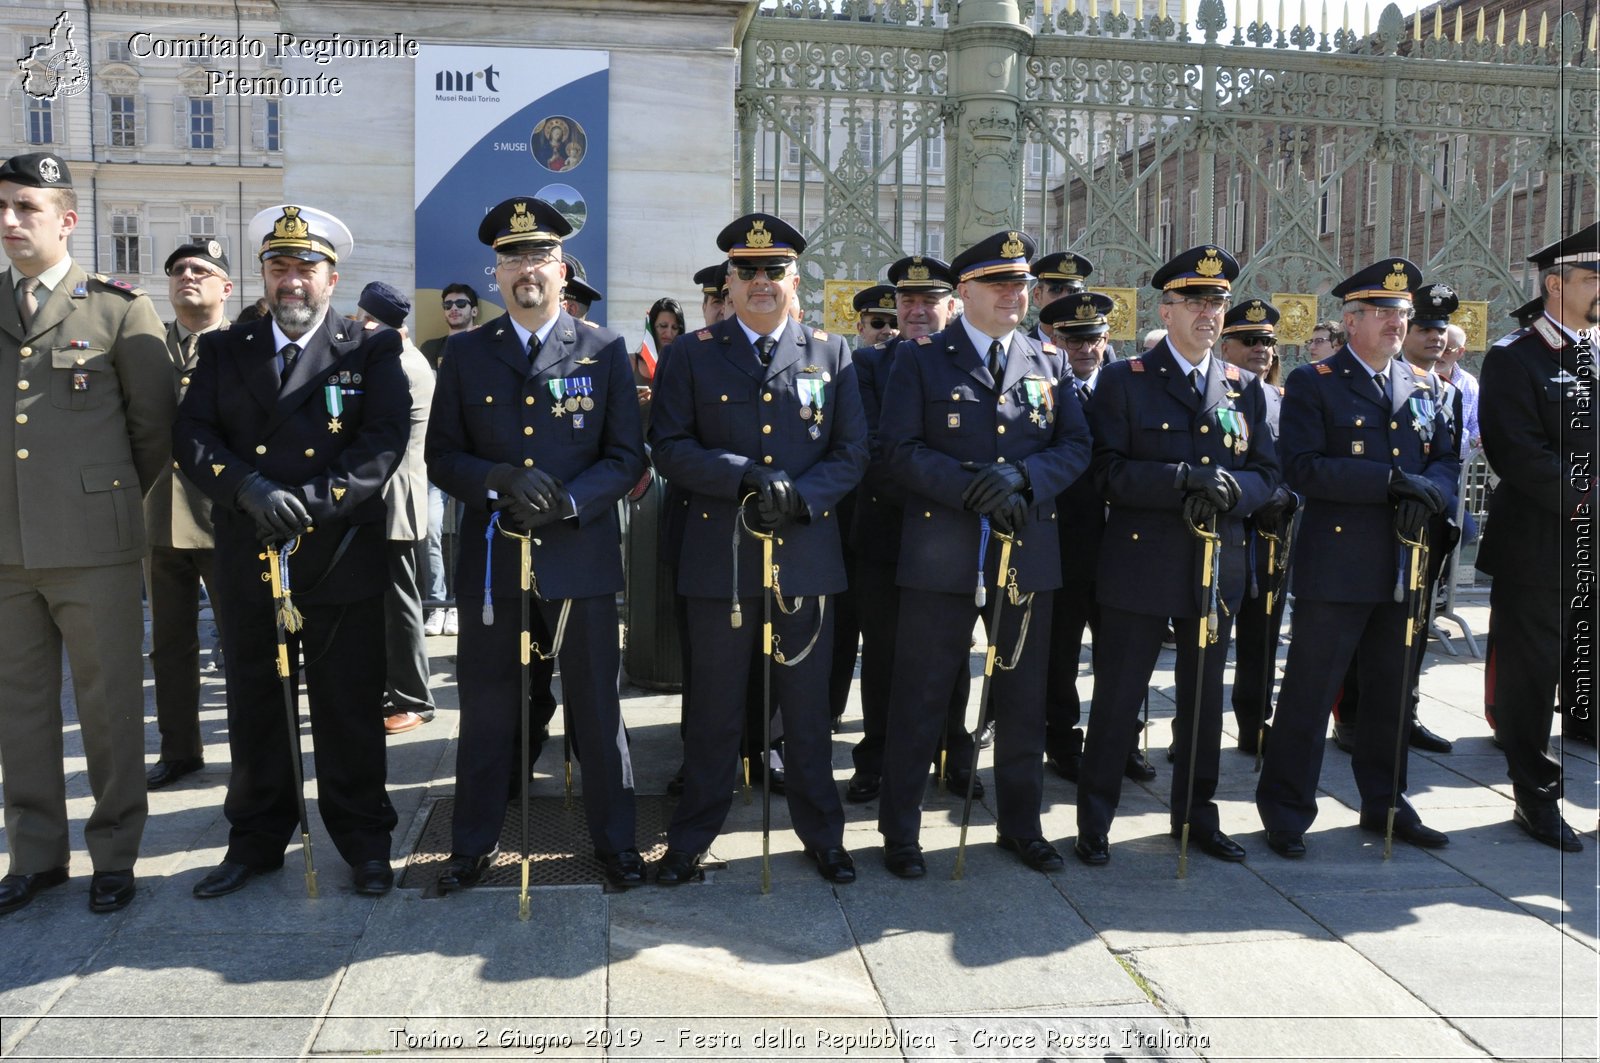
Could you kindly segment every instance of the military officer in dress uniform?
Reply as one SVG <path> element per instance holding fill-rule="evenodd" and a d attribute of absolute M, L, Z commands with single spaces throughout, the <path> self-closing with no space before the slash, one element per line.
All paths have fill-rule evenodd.
<path fill-rule="evenodd" d="M 1081 704 L 1076 685 L 1084 631 L 1098 632 L 1095 582 L 1106 514 L 1105 502 L 1091 474 L 1084 472 L 1057 498 L 1063 586 L 1055 594 L 1052 624 L 1052 645 L 1047 676 L 1045 750 L 1047 762 L 1055 773 L 1072 782 L 1078 781 L 1082 757 Z M 1072 398 L 1086 407 L 1093 393 L 1108 347 L 1109 316 L 1115 302 L 1102 294 L 1078 290 L 1053 301 L 1039 312 L 1039 326 L 1066 355 Z M 1129 754 L 1125 772 L 1132 779 L 1151 779 L 1156 774 L 1136 746 Z"/>
<path fill-rule="evenodd" d="M 1271 717 L 1278 642 L 1288 587 L 1275 584 L 1276 576 L 1268 569 L 1269 555 L 1281 572 L 1291 546 L 1289 537 L 1290 523 L 1297 501 L 1287 486 L 1278 482 L 1269 501 L 1249 516 L 1246 523 L 1247 588 L 1236 618 L 1234 633 L 1236 663 L 1231 702 L 1238 729 L 1237 747 L 1246 754 L 1256 755 L 1266 722 Z M 1235 305 L 1224 318 L 1219 349 L 1226 362 L 1251 372 L 1260 380 L 1265 412 L 1264 428 L 1278 441 L 1283 389 L 1274 382 L 1279 368 L 1276 329 L 1281 313 L 1274 305 L 1255 297 Z M 1266 534 L 1279 538 L 1275 550 L 1269 550 Z M 1271 613 L 1266 612 L 1269 591 L 1272 599 Z"/>
<path fill-rule="evenodd" d="M 852 304 L 857 314 L 857 335 L 860 347 L 865 348 L 893 340 L 898 334 L 896 304 L 895 300 L 896 292 L 894 284 L 877 284 L 864 289 L 853 297 Z"/>
<path fill-rule="evenodd" d="M 880 793 L 885 729 L 888 717 L 897 627 L 899 593 L 896 583 L 905 492 L 888 471 L 885 442 L 878 428 L 892 362 L 902 348 L 916 357 L 930 348 L 909 342 L 943 331 L 955 313 L 955 277 L 948 264 L 932 256 L 914 255 L 899 259 L 888 268 L 902 331 L 897 341 L 857 350 L 852 356 L 869 430 L 870 463 L 859 490 L 850 541 L 854 552 L 850 593 L 857 599 L 861 630 L 861 694 L 864 734 L 852 751 L 854 771 L 846 789 L 846 800 L 858 804 L 876 799 Z M 969 675 L 960 671 L 950 692 L 944 740 L 946 781 L 952 792 L 965 792 L 973 757 L 973 739 L 964 726 L 970 691 Z M 973 779 L 975 797 L 984 793 L 981 779 Z"/>
<path fill-rule="evenodd" d="M 962 252 L 952 262 L 965 312 L 944 330 L 903 346 L 891 368 L 879 430 L 891 475 L 906 491 L 897 578 L 900 610 L 878 823 L 888 870 L 901 878 L 921 877 L 927 869 L 918 840 L 923 794 L 952 688 L 968 667 L 970 634 L 979 614 L 988 625 L 994 613 L 979 606 L 974 591 L 982 583 L 994 595 L 1000 548 L 984 531 L 992 528 L 1017 539 L 1010 560 L 1019 592 L 1032 595 L 1031 627 L 1023 627 L 1028 607 L 1011 607 L 987 638 L 1014 667 L 994 673 L 990 703 L 997 718 L 994 773 L 998 804 L 998 844 L 1038 872 L 1059 870 L 1062 858 L 1043 836 L 1040 818 L 1043 785 L 1044 691 L 1052 594 L 1060 584 L 1055 498 L 1088 467 L 1089 438 L 1081 407 L 1063 392 L 1064 363 L 1054 347 L 1042 348 L 1018 329 L 1028 307 L 1032 239 L 1020 231 L 997 232 Z"/>
<path fill-rule="evenodd" d="M 760 545 L 738 527 L 742 518 L 778 534 L 774 558 L 784 609 L 773 608 L 774 635 L 789 663 L 772 662 L 772 691 L 783 715 L 787 802 L 796 832 L 824 878 L 840 884 L 854 880 L 854 863 L 842 845 L 843 811 L 832 777 L 828 697 L 832 616 L 826 598 L 846 588 L 836 505 L 859 480 L 867 460 L 865 420 L 846 342 L 791 319 L 798 286 L 796 259 L 806 242 L 789 224 L 774 216 L 757 212 L 735 220 L 719 234 L 718 245 L 730 258 L 728 284 L 733 317 L 678 339 L 660 366 L 651 435 L 655 465 L 687 498 L 687 524 L 678 561 L 679 590 L 686 596 L 691 660 L 686 716 L 684 791 L 668 830 L 668 850 L 657 869 L 657 883 L 673 886 L 700 877 L 699 859 L 718 834 L 731 804 L 748 676 L 763 614 Z M 744 618 L 738 627 L 730 623 L 730 599 Z"/>
<path fill-rule="evenodd" d="M 1275 724 L 1255 796 L 1271 849 L 1290 859 L 1305 855 L 1304 833 L 1313 823 L 1328 717 L 1352 654 L 1359 654 L 1358 682 L 1362 704 L 1352 764 L 1360 796 L 1360 827 L 1384 834 L 1387 808 L 1395 801 L 1395 835 L 1417 846 L 1440 847 L 1449 837 L 1424 825 L 1405 797 L 1406 763 L 1394 764 L 1398 727 L 1406 725 L 1401 706 L 1410 675 L 1404 635 L 1411 603 L 1394 599 L 1411 551 L 1402 548 L 1398 533 L 1413 539 L 1433 517 L 1453 508 L 1460 461 L 1431 375 L 1398 359 L 1421 272 L 1405 258 L 1386 258 L 1348 277 L 1331 291 L 1343 301 L 1348 343 L 1325 360 L 1299 367 L 1289 376 L 1280 419 L 1286 483 L 1304 499 L 1293 576 L 1296 617 Z"/>
<path fill-rule="evenodd" d="M 61 651 L 66 647 L 94 804 L 83 831 L 94 871 L 90 886 L 90 910 L 109 913 L 127 905 L 135 892 L 134 867 L 147 814 L 143 751 L 140 566 L 146 543 L 141 501 L 168 463 L 175 393 L 159 320 L 149 297 L 121 281 L 83 271 L 68 255 L 68 239 L 78 223 L 77 200 L 68 168 L 58 156 L 43 152 L 16 155 L 0 163 L 0 242 L 11 265 L 0 277 L 0 389 L 14 397 L 12 413 L 0 421 L 0 564 L 0 656 L 0 758 L 10 870 L 0 881 L 0 914 L 22 908 L 41 890 L 67 881 L 70 850 L 62 756 Z"/>
<path fill-rule="evenodd" d="M 1087 278 L 1094 270 L 1093 264 L 1085 257 L 1070 252 L 1062 251 L 1042 256 L 1033 261 L 1028 270 L 1038 280 L 1031 299 L 1039 309 L 1039 319 L 1030 336 L 1042 344 L 1055 342 L 1050 327 L 1043 320 L 1043 310 L 1066 295 L 1084 292 Z"/>
<path fill-rule="evenodd" d="M 474 885 L 493 861 L 507 804 L 506 778 L 519 769 L 516 736 L 519 723 L 519 545 L 506 533 L 531 534 L 538 618 L 533 639 L 546 654 L 559 639 L 563 694 L 582 759 L 583 799 L 594 850 L 611 884 L 625 888 L 643 882 L 643 863 L 634 841 L 633 772 L 618 699 L 619 650 L 615 596 L 624 586 L 615 505 L 639 479 L 646 464 L 627 342 L 616 333 L 571 317 L 558 303 L 569 265 L 562 261 L 561 239 L 573 230 L 557 209 L 534 197 L 516 197 L 491 208 L 480 224 L 477 238 L 495 251 L 497 283 L 506 297 L 507 315 L 449 344 L 439 375 L 426 448 L 430 478 L 466 506 L 456 584 L 461 613 L 459 671 L 462 711 L 451 856 L 438 877 L 441 893 Z M 494 513 L 500 526 L 486 543 L 486 530 Z"/>
<path fill-rule="evenodd" d="M 1170 809 L 1173 837 L 1189 822 L 1199 849 L 1220 860 L 1242 861 L 1246 852 L 1220 829 L 1216 803 L 1223 675 L 1232 619 L 1244 592 L 1245 548 L 1244 518 L 1269 498 L 1279 469 L 1257 377 L 1212 356 L 1239 268 L 1231 255 L 1217 246 L 1201 245 L 1179 254 L 1152 274 L 1150 285 L 1160 292 L 1159 312 L 1168 334 L 1146 353 L 1105 367 L 1087 411 L 1094 438 L 1094 477 L 1110 507 L 1097 580 L 1100 626 L 1095 639 L 1095 687 L 1078 791 L 1076 855 L 1090 866 L 1109 860 L 1108 832 L 1118 804 L 1125 761 L 1138 733 L 1140 708 L 1171 617 L 1177 640 L 1175 743 Z M 1218 537 L 1210 602 L 1202 593 L 1203 546 L 1192 526 L 1211 528 Z M 1208 611 L 1214 634 L 1202 653 L 1197 643 Z"/>
<path fill-rule="evenodd" d="M 585 319 L 593 303 L 603 301 L 603 296 L 600 291 L 587 283 L 583 278 L 573 275 L 566 279 L 563 292 L 562 306 L 574 319 L 581 320 Z"/>
<path fill-rule="evenodd" d="M 263 210 L 249 222 L 249 240 L 258 251 L 270 317 L 206 335 L 173 434 L 179 469 L 213 499 L 221 637 L 227 658 L 228 723 L 232 768 L 224 809 L 231 827 L 225 859 L 193 888 L 196 898 L 216 898 L 244 887 L 252 876 L 279 868 L 298 823 L 294 764 L 301 740 L 287 728 L 283 689 L 273 651 L 277 618 L 262 553 L 289 545 L 288 588 L 304 624 L 288 635 L 291 676 L 304 670 L 315 753 L 319 809 L 358 893 L 379 896 L 393 887 L 393 873 L 388 860 L 396 814 L 386 794 L 384 589 L 387 573 L 383 485 L 399 462 L 407 440 L 411 402 L 398 331 L 357 327 L 330 309 L 337 278 L 336 264 L 354 247 L 349 230 L 333 215 L 298 203 Z"/>
<path fill-rule="evenodd" d="M 1488 460 L 1501 479 L 1493 491 L 1477 567 L 1493 577 L 1488 658 L 1490 717 L 1506 759 L 1516 804 L 1513 821 L 1536 840 L 1570 853 L 1582 850 L 1581 840 L 1560 814 L 1563 767 L 1549 752 L 1554 690 L 1558 691 L 1566 733 L 1583 727 L 1592 743 L 1595 728 L 1593 697 L 1579 697 L 1582 643 L 1593 646 L 1594 601 L 1592 588 L 1579 586 L 1580 557 L 1579 536 L 1592 527 L 1596 510 L 1593 465 L 1596 449 L 1594 338 L 1600 328 L 1600 223 L 1539 250 L 1528 259 L 1539 268 L 1544 310 L 1523 330 L 1486 354 L 1481 377 L 1480 424 Z"/>
<path fill-rule="evenodd" d="M 727 273 L 729 264 L 724 260 L 697 271 L 693 276 L 694 283 L 700 287 L 702 294 L 702 309 L 704 324 L 708 327 L 724 319 L 728 313 L 727 299 L 728 291 Z"/>
<path fill-rule="evenodd" d="M 160 757 L 146 777 L 150 790 L 166 786 L 203 767 L 203 743 L 199 724 L 200 644 L 197 625 L 200 587 L 214 588 L 211 500 L 182 474 L 167 467 L 145 502 L 145 517 L 151 550 L 147 569 L 151 619 L 151 662 L 155 680 L 157 721 L 161 739 Z M 167 327 L 166 342 L 174 373 L 178 401 L 182 400 L 198 361 L 199 336 L 226 326 L 225 303 L 233 289 L 226 256 L 218 240 L 186 245 L 177 248 L 164 263 L 175 320 Z M 212 598 L 213 616 L 218 605 Z"/>

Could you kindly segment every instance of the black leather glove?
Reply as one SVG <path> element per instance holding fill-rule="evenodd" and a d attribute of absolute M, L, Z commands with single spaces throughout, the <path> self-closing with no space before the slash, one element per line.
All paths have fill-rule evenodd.
<path fill-rule="evenodd" d="M 1022 527 L 1026 521 L 1029 505 L 1028 501 L 1019 493 L 1013 493 L 1005 498 L 989 515 L 992 526 L 997 532 L 1013 537 Z"/>
<path fill-rule="evenodd" d="M 1005 502 L 1010 495 L 1022 492 L 1025 486 L 1024 474 L 1016 465 L 1000 462 L 986 465 L 976 465 L 972 463 L 963 463 L 963 467 L 977 473 L 962 494 L 962 501 L 966 509 L 992 516 L 995 510 Z"/>
<path fill-rule="evenodd" d="M 1182 512 L 1185 520 L 1200 528 L 1204 528 L 1216 517 L 1218 510 L 1207 497 L 1204 493 L 1198 492 L 1184 496 L 1182 507 Z"/>
<path fill-rule="evenodd" d="M 1430 515 L 1442 513 L 1445 507 L 1445 499 L 1439 488 L 1423 476 L 1407 473 L 1397 468 L 1391 474 L 1388 491 L 1389 499 L 1397 504 L 1406 501 L 1414 501 L 1423 504 Z"/>
<path fill-rule="evenodd" d="M 1267 500 L 1251 515 L 1255 525 L 1260 531 L 1270 534 L 1281 535 L 1288 527 L 1293 514 L 1298 504 L 1298 497 L 1285 487 L 1280 485 Z"/>
<path fill-rule="evenodd" d="M 518 468 L 508 464 L 498 464 L 491 469 L 486 479 L 486 486 L 505 499 L 520 502 L 537 510 L 560 510 L 564 498 L 563 487 L 560 480 L 540 469 L 527 467 Z"/>
<path fill-rule="evenodd" d="M 797 490 L 785 471 L 761 466 L 754 466 L 744 473 L 741 482 L 743 491 L 757 494 L 758 511 L 764 524 L 769 517 L 782 521 L 793 520 L 800 516 L 804 505 Z"/>
<path fill-rule="evenodd" d="M 1241 493 L 1238 483 L 1227 470 L 1213 465 L 1192 466 L 1186 463 L 1180 463 L 1177 486 L 1188 495 L 1202 495 L 1215 512 L 1229 512 L 1237 505 Z"/>
<path fill-rule="evenodd" d="M 1404 499 L 1396 503 L 1394 523 L 1396 531 L 1409 540 L 1417 540 L 1430 514 L 1427 504 L 1413 499 Z"/>
<path fill-rule="evenodd" d="M 258 538 L 264 543 L 285 542 L 311 528 L 311 517 L 299 495 L 287 488 L 256 473 L 251 473 L 241 484 L 235 495 L 234 504 L 254 521 Z"/>

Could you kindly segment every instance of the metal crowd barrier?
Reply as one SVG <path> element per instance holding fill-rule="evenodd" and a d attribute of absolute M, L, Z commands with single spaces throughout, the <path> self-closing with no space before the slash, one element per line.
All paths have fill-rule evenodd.
<path fill-rule="evenodd" d="M 1451 639 L 1439 625 L 1439 620 L 1446 620 L 1458 627 L 1469 655 L 1476 659 L 1483 656 L 1469 623 L 1456 610 L 1464 548 L 1471 545 L 1474 557 L 1486 523 L 1488 498 L 1494 477 L 1481 447 L 1470 450 L 1461 467 L 1455 520 L 1462 533 L 1450 554 L 1442 581 L 1445 593 L 1442 602 L 1435 598 L 1431 606 L 1429 633 L 1450 656 L 1459 656 L 1458 651 Z M 1469 514 L 1476 532 L 1470 545 L 1466 534 Z"/>

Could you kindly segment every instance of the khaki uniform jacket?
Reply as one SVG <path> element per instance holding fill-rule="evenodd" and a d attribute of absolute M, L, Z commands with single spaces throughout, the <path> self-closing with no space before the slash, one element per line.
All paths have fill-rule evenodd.
<path fill-rule="evenodd" d="M 33 568 L 81 568 L 139 561 L 145 553 L 146 541 L 141 500 L 169 464 L 176 399 L 162 326 L 150 298 L 122 281 L 86 274 L 75 262 L 24 333 L 10 271 L 0 272 L 0 389 L 12 406 L 0 425 L 0 564 Z"/>
<path fill-rule="evenodd" d="M 183 474 L 177 471 L 175 462 L 166 467 L 145 500 L 145 519 L 150 545 L 185 550 L 210 550 L 214 546 L 210 499 Z M 198 360 L 198 344 L 194 354 L 185 359 L 176 323 L 167 325 L 165 337 L 174 377 L 177 401 L 181 403 Z M 225 318 L 217 327 L 226 329 L 228 322 Z"/>

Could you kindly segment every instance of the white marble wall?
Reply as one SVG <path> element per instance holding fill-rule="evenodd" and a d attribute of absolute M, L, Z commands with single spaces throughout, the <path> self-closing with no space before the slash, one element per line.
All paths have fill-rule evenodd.
<path fill-rule="evenodd" d="M 607 322 L 638 344 L 649 303 L 666 294 L 683 301 L 691 327 L 700 325 L 698 288 L 690 280 L 696 270 L 718 259 L 714 236 L 734 215 L 734 30 L 744 4 L 739 0 L 605 0 L 504 3 L 489 7 L 434 3 L 320 3 L 286 0 L 281 5 L 285 31 L 304 36 L 369 36 L 399 31 L 427 43 L 603 49 L 611 53 L 609 289 L 604 292 Z M 325 66 L 294 58 L 285 63 L 286 76 L 338 75 L 345 85 L 339 97 L 285 98 L 285 195 L 330 210 L 348 223 L 356 238 L 356 252 L 341 268 L 340 306 L 352 305 L 361 284 L 382 279 L 408 290 L 413 281 L 413 65 L 409 60 L 337 60 Z M 423 337 L 442 330 L 435 308 L 427 306 L 414 328 Z"/>

